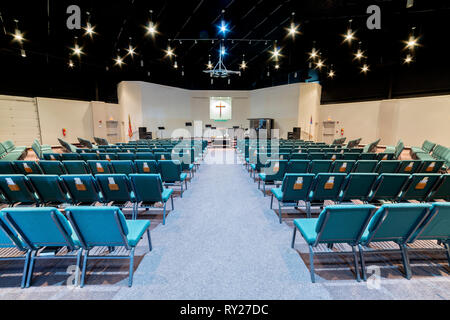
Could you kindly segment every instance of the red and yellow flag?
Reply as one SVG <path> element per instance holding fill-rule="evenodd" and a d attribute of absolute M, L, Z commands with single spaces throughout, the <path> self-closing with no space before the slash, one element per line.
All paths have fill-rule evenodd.
<path fill-rule="evenodd" d="M 129 127 L 128 132 L 129 138 L 132 138 L 133 137 L 133 133 L 131 120 L 131 116 L 129 114 Z"/>

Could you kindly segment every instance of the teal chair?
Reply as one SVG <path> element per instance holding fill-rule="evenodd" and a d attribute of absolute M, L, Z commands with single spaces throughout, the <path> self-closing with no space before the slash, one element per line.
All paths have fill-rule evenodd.
<path fill-rule="evenodd" d="M 192 179 L 194 175 L 196 158 L 195 157 L 195 149 L 193 148 L 187 148 L 187 147 L 183 149 L 174 149 L 172 150 L 171 159 L 180 161 L 182 167 L 182 171 L 185 172 L 189 173 L 190 179 Z"/>
<path fill-rule="evenodd" d="M 13 231 L 0 219 L 0 248 L 5 249 L 15 248 L 23 253 L 24 255 L 16 257 L 11 257 L 9 253 L 8 256 L 0 257 L 0 261 L 24 261 L 23 274 L 21 284 L 21 288 L 25 288 L 26 282 L 26 278 L 31 252 L 27 251 L 23 242 L 17 235 L 13 233 Z"/>
<path fill-rule="evenodd" d="M 321 152 L 309 152 L 309 154 L 308 159 L 311 160 L 325 160 L 325 153 Z"/>
<path fill-rule="evenodd" d="M 187 182 L 187 174 L 182 172 L 181 162 L 176 160 L 175 161 L 167 160 L 159 160 L 158 164 L 161 175 L 162 180 L 165 185 L 180 185 L 181 189 L 181 197 L 183 197 L 184 189 L 183 184 L 185 185 L 186 191 L 188 187 Z"/>
<path fill-rule="evenodd" d="M 366 205 L 349 206 L 339 205 L 337 206 L 330 206 L 325 208 L 320 215 L 318 219 L 299 219 L 294 221 L 294 230 L 292 242 L 292 249 L 295 245 L 297 228 L 309 246 L 310 269 L 311 281 L 315 284 L 314 261 L 314 255 L 318 254 L 313 251 L 320 244 L 327 244 L 330 249 L 337 243 L 346 243 L 352 247 L 356 277 L 358 282 L 361 281 L 356 247 L 359 243 L 372 217 L 376 210 L 376 206 Z"/>
<path fill-rule="evenodd" d="M 13 164 L 15 166 L 16 170 L 19 174 L 27 175 L 32 174 L 42 174 L 42 170 L 41 169 L 36 162 L 32 161 L 14 161 Z"/>
<path fill-rule="evenodd" d="M 413 174 L 410 179 L 407 185 L 400 195 L 400 201 L 404 201 L 415 200 L 420 202 L 424 202 L 428 197 L 432 191 L 439 181 L 441 175 L 437 174 Z"/>
<path fill-rule="evenodd" d="M 450 267 L 450 203 L 433 203 L 429 215 L 412 240 L 410 241 L 411 243 L 417 240 L 436 240 L 444 245 L 447 258 Z"/>
<path fill-rule="evenodd" d="M 288 160 L 269 160 L 266 164 L 265 168 L 263 173 L 259 173 L 258 188 L 260 190 L 260 183 L 263 182 L 263 188 L 264 198 L 266 195 L 266 184 L 276 184 L 277 181 L 282 181 L 286 172 L 287 167 L 288 163 Z"/>
<path fill-rule="evenodd" d="M 348 152 L 350 153 L 344 153 L 342 159 L 343 160 L 349 160 L 358 161 L 360 157 L 360 153 L 352 152 Z"/>
<path fill-rule="evenodd" d="M 341 160 L 343 157 L 342 153 L 331 152 L 327 152 L 325 155 L 324 160 L 333 160 L 331 161 Z"/>
<path fill-rule="evenodd" d="M 369 197 L 369 202 L 386 201 L 398 201 L 401 191 L 403 191 L 409 180 L 410 175 L 406 174 L 381 174 L 376 181 L 370 196 Z"/>
<path fill-rule="evenodd" d="M 311 214 L 310 209 L 310 202 L 309 197 L 313 184 L 315 178 L 315 174 L 286 174 L 283 181 L 281 188 L 275 188 L 271 189 L 271 202 L 270 209 L 273 209 L 273 201 L 275 196 L 278 202 L 279 213 L 278 211 L 280 225 L 282 222 L 282 207 L 298 207 L 299 201 L 304 201 L 306 205 L 307 216 L 310 217 Z"/>
<path fill-rule="evenodd" d="M 436 173 L 440 171 L 444 165 L 445 162 L 444 161 L 432 160 L 425 160 L 423 161 L 422 162 L 422 166 L 419 170 L 419 173 Z"/>
<path fill-rule="evenodd" d="M 99 156 L 100 160 L 106 161 L 110 161 L 117 160 L 118 158 L 116 153 L 100 153 Z"/>
<path fill-rule="evenodd" d="M 422 165 L 422 161 L 418 160 L 405 160 L 407 161 L 402 161 L 399 167 L 397 172 L 399 173 L 406 174 L 413 174 L 418 172 Z"/>
<path fill-rule="evenodd" d="M 291 159 L 288 164 L 286 171 L 286 173 L 308 173 L 310 162 L 309 160 L 293 160 Z"/>
<path fill-rule="evenodd" d="M 136 167 L 137 171 L 137 173 L 144 174 L 159 174 L 159 170 L 158 163 L 154 160 L 135 160 L 134 163 Z"/>
<path fill-rule="evenodd" d="M 443 174 L 434 189 L 430 194 L 427 200 L 428 201 L 440 200 L 444 200 L 450 202 L 450 174 Z"/>
<path fill-rule="evenodd" d="M 10 161 L 0 161 L 0 174 L 4 175 L 17 174 L 17 172 L 12 162 Z"/>
<path fill-rule="evenodd" d="M 135 155 L 135 160 L 146 160 L 148 161 L 155 160 L 155 155 L 151 152 L 137 152 Z"/>
<path fill-rule="evenodd" d="M 425 141 L 422 146 L 423 147 L 412 147 L 411 150 L 411 154 L 415 155 L 420 153 L 424 153 L 428 154 L 432 152 L 436 145 L 436 143 L 431 142 L 427 140 L 425 140 Z"/>
<path fill-rule="evenodd" d="M 1 210 L 1 218 L 9 228 L 21 238 L 30 256 L 29 261 L 28 273 L 26 283 L 26 287 L 30 287 L 32 279 L 35 263 L 38 260 L 61 259 L 76 259 L 77 270 L 75 280 L 77 286 L 78 282 L 78 269 L 80 265 L 82 251 L 79 245 L 79 241 L 67 219 L 56 208 L 10 208 Z M 67 248 L 69 253 L 65 255 L 41 255 L 40 249 L 44 248 L 54 248 L 56 252 L 62 252 L 61 247 Z M 75 256 L 70 253 L 76 253 Z"/>
<path fill-rule="evenodd" d="M 131 287 L 133 282 L 134 260 L 135 249 L 146 232 L 150 253 L 152 250 L 152 246 L 150 234 L 150 228 L 151 222 L 146 220 L 132 221 L 126 220 L 124 215 L 118 207 L 71 207 L 66 209 L 67 216 L 79 240 L 79 244 L 84 251 L 82 273 L 80 286 L 84 288 L 88 260 L 121 259 L 127 259 L 130 261 L 129 266 L 129 275 L 128 286 Z M 103 255 L 99 256 L 90 256 L 90 251 L 95 247 L 107 247 L 114 251 L 115 247 L 123 247 L 130 252 L 128 256 L 121 256 L 115 255 L 107 256 Z"/>
<path fill-rule="evenodd" d="M 64 153 L 60 155 L 62 156 L 61 157 L 62 161 L 74 161 L 81 160 L 81 158 L 79 154 L 77 153 Z"/>
<path fill-rule="evenodd" d="M 326 173 L 330 172 L 333 162 L 332 160 L 312 160 L 309 169 L 310 173 L 316 174 L 321 173 Z"/>
<path fill-rule="evenodd" d="M 308 160 L 308 153 L 291 153 L 290 158 L 291 162 L 293 160 Z"/>
<path fill-rule="evenodd" d="M 63 165 L 68 175 L 79 175 L 90 174 L 90 170 L 85 161 L 63 161 Z"/>
<path fill-rule="evenodd" d="M 378 177 L 378 173 L 350 173 L 345 179 L 343 183 L 342 190 L 339 196 L 339 202 L 348 202 L 354 200 L 359 200 L 364 202 L 368 201 L 370 193 L 374 184 Z"/>
<path fill-rule="evenodd" d="M 428 204 L 385 204 L 375 214 L 373 218 L 370 222 L 360 242 L 359 247 L 360 256 L 364 281 L 367 277 L 364 256 L 365 249 L 364 248 L 375 242 L 394 242 L 399 246 L 407 279 L 411 279 L 411 273 L 407 251 L 406 244 L 410 242 L 429 214 L 431 206 Z"/>
<path fill-rule="evenodd" d="M 60 161 L 49 161 L 43 160 L 39 162 L 39 166 L 41 169 L 44 175 L 56 175 L 60 176 L 66 174 L 66 172 L 63 165 Z"/>
<path fill-rule="evenodd" d="M 378 161 L 374 160 L 358 160 L 353 170 L 354 173 L 371 173 L 375 172 L 375 170 L 378 164 Z"/>
<path fill-rule="evenodd" d="M 124 161 L 128 160 L 133 161 L 137 158 L 136 157 L 133 150 L 133 152 L 132 153 L 131 149 L 129 153 L 127 152 L 117 153 L 118 159 L 119 160 Z"/>
<path fill-rule="evenodd" d="M 167 161 L 171 160 L 171 153 L 165 152 L 158 152 L 154 151 L 155 160 L 159 162 L 160 161 Z"/>
<path fill-rule="evenodd" d="M 355 167 L 356 161 L 352 160 L 335 160 L 332 166 L 331 172 L 334 173 L 348 173 L 352 172 L 354 165 Z"/>
<path fill-rule="evenodd" d="M 144 208 L 146 209 L 153 208 L 155 203 L 161 202 L 164 206 L 163 211 L 163 225 L 165 225 L 166 219 L 166 209 L 167 203 L 169 199 L 171 200 L 172 210 L 174 210 L 173 191 L 172 189 L 164 188 L 160 174 L 133 174 L 129 176 L 135 198 L 134 219 L 138 218 L 137 217 L 139 208 Z"/>
<path fill-rule="evenodd" d="M 127 204 L 131 202 L 134 203 L 135 201 L 132 191 L 131 183 L 126 174 L 100 174 L 95 177 L 102 194 L 104 203 L 114 206 L 123 208 L 127 206 Z"/>
<path fill-rule="evenodd" d="M 95 161 L 100 159 L 96 153 L 81 153 L 80 156 L 81 160 L 88 162 L 89 161 Z"/>
<path fill-rule="evenodd" d="M 0 175 L 0 191 L 3 195 L 5 199 L 4 200 L 9 206 L 24 205 L 38 205 L 39 201 L 32 186 L 29 181 L 27 177 L 23 175 Z"/>
<path fill-rule="evenodd" d="M 339 196 L 342 189 L 342 185 L 347 176 L 345 173 L 319 173 L 315 178 L 310 199 L 311 202 L 318 202 L 322 203 L 326 200 L 329 200 L 337 202 L 339 200 Z"/>
<path fill-rule="evenodd" d="M 62 159 L 61 154 L 57 153 L 47 153 L 43 154 L 43 159 L 47 161 L 62 161 Z"/>
<path fill-rule="evenodd" d="M 57 206 L 69 203 L 73 203 L 72 202 L 68 195 L 68 192 L 60 177 L 57 175 L 30 175 L 26 178 L 28 178 L 35 191 L 39 198 L 39 202 L 41 206 Z"/>
<path fill-rule="evenodd" d="M 398 170 L 401 164 L 401 161 L 397 160 L 384 160 L 379 162 L 375 170 L 375 172 L 380 174 L 387 173 L 397 173 Z"/>
<path fill-rule="evenodd" d="M 64 184 L 69 192 L 71 198 L 74 204 L 79 205 L 94 205 L 99 202 L 103 203 L 99 188 L 94 176 L 90 175 L 66 175 L 61 177 Z"/>
<path fill-rule="evenodd" d="M 110 161 L 104 160 L 99 160 L 95 161 L 88 161 L 87 163 L 91 171 L 94 175 L 101 174 L 109 174 L 113 173 L 113 171 L 110 164 Z"/>
<path fill-rule="evenodd" d="M 366 153 L 364 152 L 360 154 L 360 160 L 377 160 L 378 162 L 377 158 L 377 154 L 373 153 Z"/>
<path fill-rule="evenodd" d="M 118 160 L 114 161 L 111 161 L 110 164 L 113 172 L 117 174 L 123 174 L 127 175 L 131 174 L 136 173 L 136 169 L 133 161 L 129 160 Z"/>

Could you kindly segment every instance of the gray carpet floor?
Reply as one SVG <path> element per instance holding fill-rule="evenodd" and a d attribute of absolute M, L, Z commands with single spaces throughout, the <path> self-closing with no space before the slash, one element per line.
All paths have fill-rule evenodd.
<path fill-rule="evenodd" d="M 36 267 L 33 287 L 23 290 L 19 288 L 22 264 L 15 262 L 0 262 L 0 299 L 200 299 L 435 299 L 450 299 L 450 270 L 444 253 L 431 254 L 424 252 L 411 254 L 413 277 L 411 281 L 404 278 L 400 255 L 396 253 L 368 255 L 367 263 L 379 277 L 372 276 L 369 282 L 356 283 L 352 256 L 344 253 L 319 256 L 316 260 L 316 284 L 310 282 L 308 248 L 300 235 L 296 239 L 295 250 L 290 247 L 293 219 L 306 217 L 303 211 L 287 211 L 283 216 L 284 222 L 280 225 L 275 211 L 270 210 L 270 197 L 265 197 L 242 165 L 238 163 L 233 150 L 211 150 L 182 199 L 178 196 L 175 202 L 175 209 L 169 213 L 166 226 L 161 225 L 161 212 L 142 212 L 139 218 L 152 220 L 152 237 L 154 250 L 149 254 L 146 239 L 142 240 L 136 252 L 134 283 L 132 288 L 127 288 L 128 265 L 126 261 L 94 261 L 89 263 L 86 287 L 82 289 L 67 286 L 68 270 L 73 262 L 39 262 Z M 336 246 L 335 252 L 349 250 L 344 246 Z M 319 251 L 328 250 L 321 247 Z"/>

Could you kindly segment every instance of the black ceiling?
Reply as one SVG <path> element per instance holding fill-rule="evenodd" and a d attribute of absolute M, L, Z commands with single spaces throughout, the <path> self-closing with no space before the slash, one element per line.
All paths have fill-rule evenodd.
<path fill-rule="evenodd" d="M 391 1 L 337 0 L 196 0 L 174 1 L 124 0 L 111 1 L 62 0 L 1 0 L 0 11 L 4 23 L 0 19 L 0 94 L 54 97 L 93 100 L 117 101 L 116 85 L 123 80 L 147 81 L 193 89 L 251 89 L 302 81 L 308 77 L 308 55 L 315 41 L 327 65 L 334 64 L 337 76 L 332 80 L 327 79 L 325 70 L 319 74 L 323 89 L 323 103 L 345 101 L 450 93 L 450 66 L 447 48 L 450 18 L 450 2 L 443 0 L 416 0 L 412 8 L 406 10 L 406 0 Z M 244 53 L 249 66 L 241 77 L 234 76 L 230 84 L 225 80 L 217 80 L 211 85 L 209 76 L 203 73 L 210 53 L 214 62 L 218 53 L 218 42 L 172 41 L 171 46 L 176 49 L 178 69 L 173 69 L 173 62 L 163 56 L 169 39 L 184 39 L 191 38 L 206 39 L 219 37 L 217 26 L 220 22 L 222 9 L 231 30 L 227 39 L 268 39 L 268 42 L 225 42 L 228 52 L 225 63 L 232 70 L 238 69 Z M 83 36 L 85 30 L 71 31 L 66 28 L 67 7 L 73 4 L 80 5 L 84 24 L 87 18 L 86 12 L 91 12 L 91 21 L 97 33 L 92 40 Z M 352 27 L 367 54 L 371 72 L 366 75 L 361 74 L 358 63 L 353 60 L 353 53 L 357 48 L 358 40 L 351 46 L 342 43 L 342 34 L 346 32 L 349 19 L 353 19 Z M 402 41 L 407 39 L 413 25 L 421 36 L 414 63 L 408 66 L 402 63 L 402 58 L 406 55 Z M 366 28 L 367 6 L 378 3 L 382 10 L 382 29 L 373 31 Z M 25 33 L 27 58 L 21 57 L 18 44 L 11 41 L 11 35 L 4 33 L 3 28 L 9 33 L 15 30 L 14 18 L 19 20 L 19 29 Z M 139 55 L 133 59 L 128 57 L 123 68 L 115 67 L 113 59 L 117 56 L 117 48 L 123 56 L 130 37 Z M 75 57 L 76 68 L 70 70 L 68 63 L 75 35 L 85 54 L 80 63 Z M 275 70 L 268 51 L 272 49 L 274 39 L 283 50 L 279 70 Z M 154 10 L 153 19 L 158 25 L 159 35 L 154 39 L 145 36 L 145 27 L 150 18 L 149 9 Z M 296 12 L 295 21 L 300 24 L 300 33 L 294 40 L 286 36 L 292 12 Z"/>

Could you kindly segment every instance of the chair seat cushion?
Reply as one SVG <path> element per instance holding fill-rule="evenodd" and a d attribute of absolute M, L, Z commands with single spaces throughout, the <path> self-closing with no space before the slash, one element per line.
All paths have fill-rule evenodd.
<path fill-rule="evenodd" d="M 416 154 L 417 153 L 428 153 L 425 151 L 420 147 L 412 147 L 411 149 L 412 153 Z"/>
<path fill-rule="evenodd" d="M 416 155 L 418 159 L 423 160 L 435 160 L 430 154 L 426 153 L 417 153 Z"/>
<path fill-rule="evenodd" d="M 180 181 L 185 181 L 187 177 L 187 174 L 186 173 L 182 173 L 180 176 Z"/>
<path fill-rule="evenodd" d="M 162 196 L 163 202 L 167 202 L 170 198 L 173 193 L 173 189 L 164 189 L 162 193 Z"/>
<path fill-rule="evenodd" d="M 283 193 L 281 188 L 274 188 L 272 189 L 271 190 L 272 194 L 276 197 L 278 201 L 281 201 L 283 197 Z"/>
<path fill-rule="evenodd" d="M 296 226 L 301 233 L 306 242 L 311 245 L 315 243 L 317 236 L 316 227 L 319 219 L 296 219 L 294 222 L 295 228 Z"/>
<path fill-rule="evenodd" d="M 387 146 L 384 152 L 385 153 L 392 154 L 390 153 L 395 153 L 395 149 L 397 149 L 393 146 Z"/>
<path fill-rule="evenodd" d="M 266 174 L 264 173 L 259 173 L 259 177 L 262 181 L 266 181 Z"/>
<path fill-rule="evenodd" d="M 151 223 L 150 221 L 146 220 L 137 220 L 133 221 L 126 221 L 128 232 L 127 238 L 128 242 L 131 247 L 136 247 L 138 243 L 144 234 L 146 230 L 150 227 Z"/>

